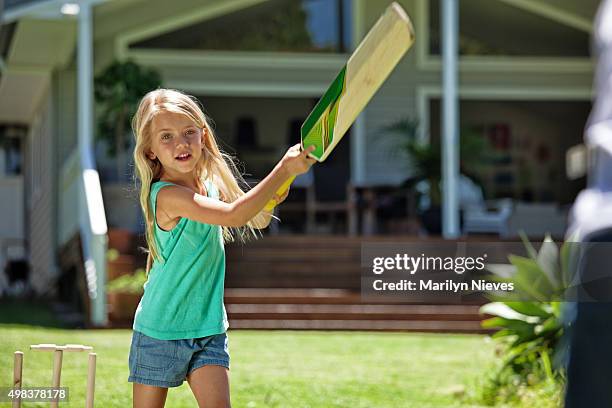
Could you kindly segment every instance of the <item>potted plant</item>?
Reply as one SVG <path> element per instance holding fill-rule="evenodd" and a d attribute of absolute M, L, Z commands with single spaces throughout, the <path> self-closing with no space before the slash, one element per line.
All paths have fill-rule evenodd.
<path fill-rule="evenodd" d="M 109 316 L 110 320 L 118 323 L 129 321 L 133 318 L 137 307 L 144 290 L 143 287 L 147 279 L 144 268 L 138 268 L 131 274 L 126 274 L 112 280 L 107 283 L 107 297 L 109 308 Z"/>

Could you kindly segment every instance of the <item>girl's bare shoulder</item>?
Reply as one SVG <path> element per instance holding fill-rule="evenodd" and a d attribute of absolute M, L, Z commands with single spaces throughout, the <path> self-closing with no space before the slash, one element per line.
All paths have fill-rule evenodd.
<path fill-rule="evenodd" d="M 156 207 L 157 205 L 156 215 L 157 221 L 159 226 L 166 230 L 172 229 L 180 220 L 181 216 L 176 212 L 177 206 L 184 207 L 184 206 L 194 202 L 194 198 L 197 193 L 189 188 L 175 184 L 166 184 L 160 188 L 157 194 Z"/>
<path fill-rule="evenodd" d="M 202 223 L 220 225 L 233 226 L 240 222 L 234 211 L 234 206 L 226 203 L 212 196 L 207 196 L 206 191 L 201 189 L 202 195 L 189 188 L 178 185 L 167 185 L 158 192 L 157 207 L 159 215 L 164 214 L 168 222 L 178 222 L 181 218 L 185 218 Z M 160 218 L 160 222 L 165 221 Z"/>
<path fill-rule="evenodd" d="M 176 204 L 176 201 L 183 201 L 187 200 L 192 201 L 199 193 L 187 187 L 176 184 L 167 184 L 160 188 L 157 194 L 157 203 L 163 206 L 170 204 Z"/>

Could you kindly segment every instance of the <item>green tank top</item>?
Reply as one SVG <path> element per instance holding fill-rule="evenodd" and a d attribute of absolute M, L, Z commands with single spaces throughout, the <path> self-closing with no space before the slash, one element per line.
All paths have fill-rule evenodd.
<path fill-rule="evenodd" d="M 223 301 L 225 268 L 225 253 L 221 226 L 202 223 L 185 218 L 181 218 L 177 225 L 170 231 L 161 230 L 156 221 L 154 234 L 159 252 L 164 262 L 154 261 L 144 287 L 144 292 L 135 314 L 133 329 L 151 337 L 163 340 L 185 339 L 203 337 L 226 332 L 229 325 Z M 150 200 L 155 221 L 157 195 L 160 189 L 174 183 L 158 181 L 151 185 Z M 219 192 L 212 183 L 207 181 L 205 185 L 208 197 L 219 199 Z"/>

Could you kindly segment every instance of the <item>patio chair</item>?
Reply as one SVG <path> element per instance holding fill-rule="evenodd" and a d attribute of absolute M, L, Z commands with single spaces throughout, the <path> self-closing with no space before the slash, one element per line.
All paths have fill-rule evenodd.
<path fill-rule="evenodd" d="M 463 211 L 463 234 L 478 233 L 483 233 L 496 234 L 502 237 L 507 237 L 509 232 L 509 220 L 513 210 L 513 200 L 508 198 L 496 200 L 485 201 L 483 192 L 481 187 L 465 176 L 461 174 L 460 179 L 460 195 L 461 207 Z"/>
<path fill-rule="evenodd" d="M 513 199 L 506 199 L 483 201 L 479 204 L 473 204 L 464 208 L 463 223 L 463 234 L 478 233 L 490 233 L 499 235 L 499 237 L 508 237 L 509 233 L 509 220 L 512 214 L 513 206 Z"/>

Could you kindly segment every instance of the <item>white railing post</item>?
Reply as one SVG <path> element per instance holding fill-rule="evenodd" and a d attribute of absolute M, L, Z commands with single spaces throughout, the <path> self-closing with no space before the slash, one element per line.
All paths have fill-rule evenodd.
<path fill-rule="evenodd" d="M 90 318 L 93 325 L 102 326 L 107 324 L 106 301 L 105 291 L 106 281 L 106 269 L 107 227 L 99 177 L 96 169 L 93 151 L 93 68 L 92 3 L 88 0 L 79 2 L 77 54 L 78 114 L 78 138 L 81 173 L 79 214 L 83 256 L 89 296 L 91 301 L 91 313 Z"/>

